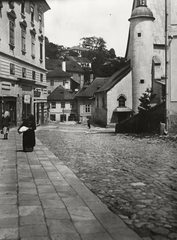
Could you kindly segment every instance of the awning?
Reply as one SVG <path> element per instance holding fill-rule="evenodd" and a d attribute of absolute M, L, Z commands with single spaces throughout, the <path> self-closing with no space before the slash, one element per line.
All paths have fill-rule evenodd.
<path fill-rule="evenodd" d="M 118 107 L 113 111 L 116 112 L 132 112 L 133 110 L 127 107 Z"/>

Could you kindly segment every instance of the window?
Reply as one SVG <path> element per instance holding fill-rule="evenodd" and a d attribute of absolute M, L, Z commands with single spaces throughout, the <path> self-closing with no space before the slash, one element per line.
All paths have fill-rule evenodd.
<path fill-rule="evenodd" d="M 14 35 L 15 24 L 14 21 L 11 21 L 9 22 L 10 28 L 9 32 L 10 30 L 10 45 L 14 46 L 15 44 L 15 40 L 14 42 L 15 36 L 14 37 L 15 33 Z"/>
<path fill-rule="evenodd" d="M 126 99 L 124 96 L 120 96 L 118 99 L 119 105 L 119 107 L 125 107 L 125 103 Z"/>
<path fill-rule="evenodd" d="M 34 23 L 34 7 L 35 6 L 31 5 L 31 22 Z"/>
<path fill-rule="evenodd" d="M 25 2 L 26 1 L 22 0 L 21 5 L 21 13 L 24 14 L 25 14 Z"/>
<path fill-rule="evenodd" d="M 54 86 L 54 80 L 50 80 L 50 86 Z"/>
<path fill-rule="evenodd" d="M 88 112 L 86 113 L 91 112 L 91 106 L 89 105 L 85 105 L 85 112 Z"/>
<path fill-rule="evenodd" d="M 51 104 L 51 108 L 54 109 L 56 108 L 56 102 L 52 102 Z"/>
<path fill-rule="evenodd" d="M 39 29 L 42 33 L 42 15 L 43 14 L 39 13 Z"/>
<path fill-rule="evenodd" d="M 66 80 L 64 78 L 63 83 L 64 88 L 66 84 Z"/>
<path fill-rule="evenodd" d="M 40 74 L 40 81 L 43 82 L 43 74 Z"/>
<path fill-rule="evenodd" d="M 10 64 L 10 74 L 15 75 L 15 65 L 11 63 Z"/>
<path fill-rule="evenodd" d="M 144 79 L 140 79 L 140 83 L 143 84 L 144 84 L 145 80 L 144 82 Z"/>
<path fill-rule="evenodd" d="M 42 62 L 43 58 L 43 45 L 44 44 L 40 43 L 40 59 Z"/>
<path fill-rule="evenodd" d="M 96 99 L 97 103 L 97 107 L 99 107 L 99 98 L 97 97 Z"/>
<path fill-rule="evenodd" d="M 51 90 L 48 90 L 48 94 L 51 94 Z"/>
<path fill-rule="evenodd" d="M 22 68 L 22 77 L 25 78 L 26 78 L 26 68 Z"/>
<path fill-rule="evenodd" d="M 36 75 L 34 70 L 33 72 L 32 70 L 32 78 L 34 81 L 36 76 L 34 75 Z"/>
<path fill-rule="evenodd" d="M 65 108 L 65 102 L 63 100 L 61 103 L 61 108 Z"/>
<path fill-rule="evenodd" d="M 141 37 L 141 33 L 138 33 L 138 37 Z"/>
<path fill-rule="evenodd" d="M 74 102 L 70 102 L 70 108 L 73 109 L 74 107 Z"/>
<path fill-rule="evenodd" d="M 21 32 L 21 42 L 22 46 L 20 47 L 22 47 L 22 51 L 25 52 L 26 52 L 26 33 L 25 29 L 22 29 Z"/>
<path fill-rule="evenodd" d="M 35 57 L 35 35 L 33 34 L 31 34 L 31 53 L 32 57 Z"/>
<path fill-rule="evenodd" d="M 50 120 L 52 121 L 56 121 L 56 115 L 54 114 L 50 114 Z"/>

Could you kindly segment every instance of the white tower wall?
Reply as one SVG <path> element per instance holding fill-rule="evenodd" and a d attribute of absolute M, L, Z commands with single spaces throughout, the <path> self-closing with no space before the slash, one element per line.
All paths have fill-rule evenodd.
<path fill-rule="evenodd" d="M 131 47 L 130 45 L 131 52 L 131 56 L 132 78 L 132 91 L 133 109 L 136 114 L 138 111 L 138 107 L 140 103 L 139 99 L 146 90 L 148 88 L 152 86 L 152 78 L 151 73 L 152 69 L 153 47 L 153 18 L 139 17 L 138 18 L 134 18 L 130 19 L 131 24 L 130 25 L 130 31 Z"/>

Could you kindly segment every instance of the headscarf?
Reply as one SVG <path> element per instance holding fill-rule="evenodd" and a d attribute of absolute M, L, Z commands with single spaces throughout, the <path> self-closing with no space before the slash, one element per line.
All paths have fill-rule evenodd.
<path fill-rule="evenodd" d="M 10 115 L 8 111 L 5 111 L 4 115 L 4 119 L 5 118 Z"/>

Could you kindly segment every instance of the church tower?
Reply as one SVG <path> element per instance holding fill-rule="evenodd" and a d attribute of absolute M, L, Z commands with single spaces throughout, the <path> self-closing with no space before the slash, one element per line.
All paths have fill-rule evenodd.
<path fill-rule="evenodd" d="M 152 12 L 147 6 L 147 0 L 137 0 L 135 9 L 132 12 L 130 19 L 129 18 L 130 24 L 130 55 L 132 71 L 132 94 L 133 110 L 136 114 L 138 111 L 138 107 L 140 103 L 139 99 L 146 90 L 148 88 L 152 86 L 152 78 L 151 73 L 152 69 L 153 47 L 153 22 L 155 19 Z"/>

